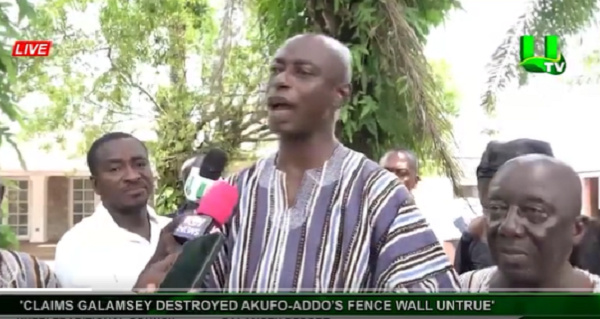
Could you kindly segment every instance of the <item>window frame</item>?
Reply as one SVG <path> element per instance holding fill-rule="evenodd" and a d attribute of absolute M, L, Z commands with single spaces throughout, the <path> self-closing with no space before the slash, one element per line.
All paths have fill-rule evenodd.
<path fill-rule="evenodd" d="M 91 178 L 88 176 L 79 176 L 73 177 L 68 178 L 69 180 L 68 203 L 69 213 L 69 229 L 75 225 L 74 220 L 75 215 L 74 208 L 75 200 L 74 198 L 75 186 L 74 184 L 75 180 L 82 180 L 86 181 Z M 100 203 L 99 196 L 94 193 L 94 203 L 93 201 L 94 208 Z M 80 201 L 84 206 L 88 202 L 84 199 Z M 90 216 L 87 215 L 82 217 L 84 218 Z M 79 215 L 79 211 L 77 214 Z"/>

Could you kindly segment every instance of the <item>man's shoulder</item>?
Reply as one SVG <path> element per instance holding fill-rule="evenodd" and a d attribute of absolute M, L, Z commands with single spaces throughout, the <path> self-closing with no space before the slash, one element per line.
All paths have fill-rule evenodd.
<path fill-rule="evenodd" d="M 160 215 L 155 211 L 153 207 L 149 206 L 147 206 L 147 210 L 149 215 L 151 218 L 151 220 L 155 222 L 158 226 L 162 228 L 172 221 L 172 218 L 176 216 L 178 212 L 176 212 L 174 216 L 170 217 L 169 215 Z"/>
<path fill-rule="evenodd" d="M 162 228 L 164 227 L 172 221 L 172 218 L 171 218 L 167 216 L 157 215 L 156 217 L 156 221 L 158 225 Z"/>
<path fill-rule="evenodd" d="M 395 199 L 395 203 L 399 205 L 414 205 L 414 199 L 409 190 L 398 179 L 394 174 L 381 167 L 373 161 L 369 160 L 363 167 L 363 177 L 365 180 L 365 190 L 369 195 L 371 197 L 377 197 L 383 199 Z"/>
<path fill-rule="evenodd" d="M 485 268 L 466 272 L 460 275 L 459 278 L 460 285 L 462 290 L 466 292 L 468 291 L 473 292 L 485 291 L 488 286 L 489 288 L 489 283 L 492 277 L 495 273 L 498 267 L 495 266 L 492 266 Z"/>
<path fill-rule="evenodd" d="M 28 253 L 10 250 L 0 249 L 0 253 L 3 265 L 2 280 L 6 282 L 13 281 L 13 284 L 17 286 L 17 288 L 35 288 L 58 287 L 58 283 L 50 267 L 43 261 Z"/>
<path fill-rule="evenodd" d="M 364 183 L 366 191 L 377 190 L 381 187 L 389 187 L 398 188 L 403 186 L 395 175 L 379 165 L 378 163 L 370 159 L 362 153 L 349 149 L 348 150 L 342 164 L 342 173 L 346 176 L 353 176 Z"/>
<path fill-rule="evenodd" d="M 28 253 L 18 251 L 14 250 L 10 250 L 0 249 L 0 253 L 2 257 L 2 262 L 7 263 L 9 263 L 13 265 L 20 265 L 25 264 L 21 262 L 23 261 L 37 261 L 37 257 L 34 256 Z"/>
<path fill-rule="evenodd" d="M 245 180 L 259 173 L 262 168 L 263 168 L 267 161 L 271 157 L 266 157 L 257 160 L 252 164 L 236 172 L 229 175 L 225 180 L 231 184 L 240 186 L 243 182 Z"/>
<path fill-rule="evenodd" d="M 84 218 L 64 233 L 60 239 L 57 244 L 57 248 L 74 243 L 76 243 L 79 245 L 88 238 L 95 237 L 99 236 L 99 227 L 94 222 L 94 215 L 92 215 Z"/>

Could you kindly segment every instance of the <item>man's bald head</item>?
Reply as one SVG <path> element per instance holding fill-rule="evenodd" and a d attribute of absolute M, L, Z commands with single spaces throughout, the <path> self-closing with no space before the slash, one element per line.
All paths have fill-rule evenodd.
<path fill-rule="evenodd" d="M 580 215 L 582 188 L 578 175 L 570 166 L 559 160 L 545 155 L 531 154 L 514 158 L 502 165 L 492 179 L 489 190 L 489 203 L 485 208 L 488 225 L 488 243 L 494 260 L 509 283 L 509 288 L 554 288 L 553 284 L 562 280 L 556 280 L 556 274 L 569 265 L 569 257 L 573 249 L 580 241 L 585 229 Z"/>
<path fill-rule="evenodd" d="M 309 137 L 318 131 L 327 134 L 333 133 L 334 125 L 339 118 L 340 109 L 351 96 L 351 82 L 352 75 L 350 50 L 343 44 L 328 36 L 316 34 L 301 34 L 288 39 L 276 52 L 271 65 L 271 75 L 267 92 L 268 116 L 269 127 L 274 132 L 285 138 L 290 137 L 294 139 Z"/>
<path fill-rule="evenodd" d="M 410 190 L 415 188 L 419 180 L 418 171 L 418 160 L 416 156 L 412 151 L 405 149 L 395 149 L 387 152 L 380 160 L 380 165 L 397 176 L 405 185 Z"/>
<path fill-rule="evenodd" d="M 398 159 L 406 160 L 409 164 L 411 169 L 418 173 L 418 160 L 416 154 L 408 149 L 399 148 L 397 149 L 391 150 L 385 153 L 380 160 L 380 165 L 383 166 L 390 161 L 394 161 Z"/>
<path fill-rule="evenodd" d="M 346 84 L 350 84 L 352 77 L 352 57 L 351 52 L 348 47 L 336 39 L 326 35 L 309 33 L 307 34 L 300 34 L 290 38 L 283 43 L 282 48 L 287 46 L 294 42 L 300 41 L 310 43 L 314 46 L 315 43 L 319 43 L 330 52 L 333 62 L 337 64 L 334 70 L 336 70 L 335 74 L 341 83 Z"/>
<path fill-rule="evenodd" d="M 508 179 L 514 177 L 521 176 L 510 180 L 517 180 L 524 181 L 524 183 L 515 183 L 514 186 L 518 189 L 536 186 L 539 190 L 548 194 L 552 194 L 564 204 L 569 204 L 564 208 L 569 208 L 563 213 L 568 213 L 573 216 L 579 216 L 582 205 L 582 188 L 581 181 L 577 173 L 567 164 L 558 159 L 546 155 L 536 154 L 530 154 L 528 155 L 520 156 L 506 162 L 498 171 L 492 181 L 490 187 L 498 187 L 497 180 Z"/>

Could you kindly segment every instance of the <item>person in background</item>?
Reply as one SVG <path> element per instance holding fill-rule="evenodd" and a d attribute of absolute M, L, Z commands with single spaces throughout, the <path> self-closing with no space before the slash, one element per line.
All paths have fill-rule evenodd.
<path fill-rule="evenodd" d="M 410 193 L 395 176 L 361 154 L 347 148 L 334 138 L 337 113 L 350 96 L 351 68 L 351 53 L 347 47 L 331 37 L 314 34 L 302 34 L 287 40 L 272 60 L 267 102 L 269 127 L 279 138 L 279 151 L 272 156 L 258 160 L 254 165 L 229 178 L 240 192 L 240 199 L 232 218 L 223 230 L 227 239 L 205 283 L 206 289 L 230 292 L 294 292 L 303 291 L 326 292 L 355 292 L 364 291 L 417 292 L 457 291 L 458 287 L 457 276 L 436 237 L 415 205 Z M 153 277 L 142 272 L 138 285 L 142 288 L 161 285 L 141 278 Z M 153 269 L 169 268 L 149 265 L 146 269 Z"/>
<path fill-rule="evenodd" d="M 512 291 L 600 292 L 600 277 L 572 266 L 569 259 L 575 245 L 580 242 L 585 230 L 585 226 L 580 213 L 582 205 L 582 186 L 578 175 L 571 167 L 556 159 L 545 155 L 531 154 L 514 158 L 502 165 L 489 184 L 485 209 L 487 228 L 487 238 L 492 258 L 496 265 L 462 274 L 460 279 L 463 290 L 469 292 Z"/>
<path fill-rule="evenodd" d="M 600 275 L 600 221 L 596 218 L 591 218 L 582 214 L 582 221 L 585 225 L 585 232 L 580 243 L 574 247 L 574 249 L 570 259 L 571 264 L 581 269 L 586 270 L 593 274 Z"/>
<path fill-rule="evenodd" d="M 87 162 L 96 194 L 100 196 L 101 202 L 94 213 L 77 224 L 63 235 L 56 247 L 55 269 L 60 281 L 67 288 L 87 288 L 116 291 L 131 290 L 140 273 L 156 250 L 161 230 L 171 219 L 159 215 L 148 205 L 149 199 L 153 192 L 154 180 L 148 157 L 148 152 L 144 143 L 127 133 L 113 132 L 104 135 L 92 143 L 87 155 Z"/>
<path fill-rule="evenodd" d="M 26 253 L 3 249 L 0 249 L 0 289 L 13 288 L 62 288 L 55 274 L 49 266 L 38 258 Z M 7 188 L 0 182 L 0 206 L 1 208 L 4 197 Z"/>
<path fill-rule="evenodd" d="M 468 230 L 462 234 L 456 251 L 454 265 L 456 270 L 460 274 L 473 270 L 480 269 L 491 266 L 494 264 L 485 241 L 485 208 L 488 204 L 488 187 L 493 176 L 502 165 L 509 160 L 522 155 L 531 154 L 541 154 L 553 157 L 553 152 L 549 143 L 543 141 L 531 139 L 518 139 L 503 143 L 495 141 L 488 143 L 485 150 L 482 155 L 480 163 L 476 170 L 479 198 L 484 212 L 484 216 L 476 218 L 470 223 Z"/>
<path fill-rule="evenodd" d="M 203 154 L 199 154 L 194 156 L 187 159 L 182 165 L 179 176 L 181 189 L 183 189 L 186 181 L 189 175 L 194 162 L 199 157 L 203 157 Z M 186 210 L 193 209 L 197 209 L 197 204 L 189 201 L 185 197 L 182 204 L 178 207 L 177 211 L 170 214 L 166 215 L 166 217 L 173 218 L 180 214 L 183 214 Z"/>
<path fill-rule="evenodd" d="M 427 203 L 421 202 L 417 196 L 417 201 L 421 210 L 427 219 L 443 247 L 446 254 L 452 262 L 454 259 L 456 246 L 458 241 L 461 236 L 461 231 L 455 224 L 466 224 L 462 216 L 454 216 L 453 212 L 437 211 L 433 211 L 427 208 Z M 380 166 L 395 174 L 399 179 L 407 188 L 414 195 L 413 191 L 417 186 L 420 181 L 418 159 L 414 152 L 406 149 L 399 148 L 386 152 L 380 160 Z"/>

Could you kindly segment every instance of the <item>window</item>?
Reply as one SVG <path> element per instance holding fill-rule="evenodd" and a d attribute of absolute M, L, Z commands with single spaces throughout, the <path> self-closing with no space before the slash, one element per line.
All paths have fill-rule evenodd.
<path fill-rule="evenodd" d="M 460 185 L 459 188 L 459 192 L 458 196 L 460 197 L 467 198 L 479 198 L 478 189 L 476 185 Z"/>
<path fill-rule="evenodd" d="M 71 195 L 72 225 L 79 223 L 84 218 L 91 215 L 94 212 L 96 204 L 95 195 L 91 180 L 88 178 L 71 178 Z"/>
<path fill-rule="evenodd" d="M 11 227 L 17 236 L 21 238 L 29 236 L 29 225 L 28 221 L 29 207 L 29 180 L 15 180 L 6 187 L 7 213 L 4 217 L 4 223 Z"/>

